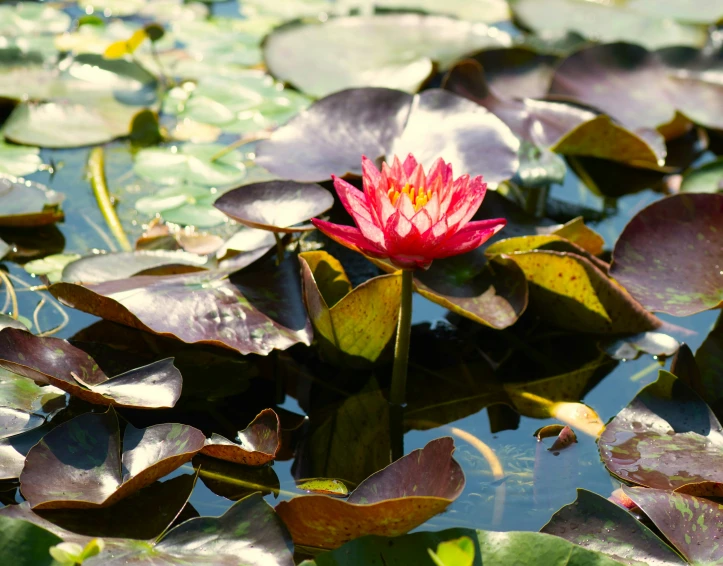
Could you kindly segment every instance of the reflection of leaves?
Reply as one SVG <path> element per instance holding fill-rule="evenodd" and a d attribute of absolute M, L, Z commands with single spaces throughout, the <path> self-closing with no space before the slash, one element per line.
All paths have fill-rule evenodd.
<path fill-rule="evenodd" d="M 218 495 L 234 501 L 241 499 L 255 492 L 261 492 L 264 496 L 273 493 L 276 497 L 280 488 L 279 479 L 272 466 L 257 467 L 245 466 L 201 455 L 196 455 L 193 460 L 194 468 L 198 470 L 198 474 L 204 485 L 214 493 Z"/>
<path fill-rule="evenodd" d="M 127 425 L 121 442 L 118 418 L 112 408 L 104 414 L 87 413 L 60 425 L 44 436 L 41 442 L 29 451 L 20 479 L 22 492 L 34 509 L 89 508 L 107 506 L 152 483 L 191 459 L 203 446 L 206 437 L 194 427 L 178 424 L 166 424 L 140 429 Z"/>
<path fill-rule="evenodd" d="M 275 509 L 289 529 L 296 543 L 323 548 L 335 548 L 350 540 L 368 534 L 398 535 L 403 534 L 441 512 L 461 494 L 465 483 L 464 475 L 459 465 L 452 457 L 454 446 L 453 439 L 446 437 L 429 442 L 423 449 L 415 450 L 365 480 L 352 492 L 347 500 L 320 495 L 301 496 L 279 503 Z"/>
<path fill-rule="evenodd" d="M 702 399 L 670 373 L 661 371 L 657 381 L 643 389 L 634 400 L 609 423 L 599 440 L 599 446 L 602 459 L 609 471 L 624 481 L 652 488 L 672 490 L 690 484 L 710 482 L 719 486 L 723 483 L 723 429 L 715 416 Z"/>
<path fill-rule="evenodd" d="M 576 501 L 558 510 L 540 532 L 561 537 L 590 550 L 603 553 L 626 564 L 634 565 L 663 566 L 681 565 L 685 564 L 676 553 L 647 527 L 628 512 L 617 505 L 598 495 L 583 489 L 578 489 Z"/>
<path fill-rule="evenodd" d="M 640 211 L 624 229 L 615 246 L 610 273 L 647 309 L 679 316 L 685 316 L 720 306 L 723 302 L 723 280 L 716 265 L 723 266 L 723 198 L 723 194 L 680 194 L 657 201 Z"/>

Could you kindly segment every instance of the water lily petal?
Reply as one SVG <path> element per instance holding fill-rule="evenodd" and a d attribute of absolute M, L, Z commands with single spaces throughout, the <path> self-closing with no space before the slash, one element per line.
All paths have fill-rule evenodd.
<path fill-rule="evenodd" d="M 381 178 L 381 173 L 370 159 L 365 156 L 362 156 L 362 174 L 364 191 L 367 195 L 375 190 L 375 188 L 379 185 Z"/>
<path fill-rule="evenodd" d="M 377 247 L 364 237 L 358 228 L 336 224 L 318 219 L 311 219 L 314 226 L 330 238 L 342 245 L 358 252 L 375 257 L 383 258 L 387 256 L 384 250 Z"/>
<path fill-rule="evenodd" d="M 406 193 L 402 193 L 398 199 L 395 206 L 398 211 L 409 220 L 415 215 L 415 210 L 413 205 L 409 197 Z"/>
<path fill-rule="evenodd" d="M 418 163 L 414 156 L 410 153 L 406 158 L 403 164 L 403 168 L 407 177 L 410 177 L 418 165 Z"/>
<path fill-rule="evenodd" d="M 466 225 L 455 234 L 446 240 L 435 250 L 433 254 L 436 259 L 457 255 L 474 249 L 489 239 L 506 225 L 506 219 L 494 219 L 471 222 Z"/>

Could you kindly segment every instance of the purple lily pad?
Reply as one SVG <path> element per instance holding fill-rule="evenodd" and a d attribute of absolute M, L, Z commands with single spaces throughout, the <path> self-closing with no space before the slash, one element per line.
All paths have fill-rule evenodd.
<path fill-rule="evenodd" d="M 643 389 L 634 400 L 607 425 L 598 442 L 602 459 L 608 470 L 623 481 L 651 488 L 672 490 L 691 484 L 712 483 L 720 486 L 723 482 L 723 429 L 714 414 L 702 399 L 670 373 L 661 371 L 657 381 Z"/>
<path fill-rule="evenodd" d="M 32 430 L 41 426 L 45 421 L 44 417 L 20 409 L 16 409 L 8 407 L 0 407 L 0 439 L 3 439 Z"/>
<path fill-rule="evenodd" d="M 639 45 L 623 43 L 592 46 L 575 52 L 557 67 L 550 89 L 550 94 L 582 102 L 600 109 L 630 128 L 659 129 L 669 140 L 683 133 L 678 124 L 677 112 L 696 123 L 713 129 L 723 129 L 723 85 L 706 79 L 705 74 L 721 72 L 721 58 L 709 56 L 702 51 L 691 47 L 671 47 L 651 52 Z"/>
<path fill-rule="evenodd" d="M 4 439 L 0 439 L 0 480 L 10 480 L 18 478 L 21 474 L 25 463 L 25 458 L 32 447 L 40 441 L 44 435 L 54 428 L 54 423 L 47 423 L 42 426 L 32 429 L 21 434 L 15 435 Z"/>
<path fill-rule="evenodd" d="M 457 174 L 483 175 L 487 183 L 494 185 L 511 177 L 517 169 L 519 142 L 504 123 L 480 106 L 448 92 L 432 89 L 415 96 L 396 90 L 373 88 L 343 90 L 320 100 L 275 131 L 270 138 L 259 143 L 257 150 L 257 163 L 280 177 L 303 182 L 328 180 L 332 174 L 339 176 L 361 175 L 361 156 L 365 155 L 374 161 L 383 158 L 390 160 L 395 154 L 403 157 L 410 152 L 427 168 L 439 156 L 452 164 Z"/>
<path fill-rule="evenodd" d="M 231 218 L 249 227 L 277 232 L 293 232 L 314 230 L 313 224 L 299 225 L 298 224 L 320 215 L 334 205 L 334 196 L 321 186 L 311 183 L 300 183 L 292 181 L 268 181 L 243 186 L 225 193 L 213 205 Z"/>
<path fill-rule="evenodd" d="M 723 560 L 723 546 L 718 542 L 723 536 L 723 512 L 720 504 L 706 499 L 684 494 L 655 489 L 631 488 L 624 485 L 623 492 L 638 505 L 647 516 L 688 562 L 692 564 L 717 564 Z"/>
<path fill-rule="evenodd" d="M 10 328 L 0 329 L 0 366 L 40 383 L 49 384 L 89 402 L 104 405 L 113 405 L 140 408 L 162 408 L 173 407 L 180 396 L 182 385 L 182 377 L 170 358 L 137 368 L 111 378 L 107 377 L 92 357 L 64 340 L 50 337 L 38 337 L 26 331 Z"/>
<path fill-rule="evenodd" d="M 606 554 L 614 559 L 631 566 L 642 564 L 650 566 L 671 566 L 687 564 L 673 550 L 646 526 L 625 510 L 601 496 L 583 489 L 578 489 L 576 501 L 559 509 L 541 530 L 541 532 L 561 537 L 590 550 Z"/>
<path fill-rule="evenodd" d="M 280 435 L 281 427 L 278 415 L 271 409 L 265 409 L 255 417 L 248 427 L 238 433 L 238 442 L 233 442 L 222 436 L 214 433 L 201 450 L 202 454 L 238 464 L 250 466 L 261 466 L 275 459 L 279 449 L 281 440 Z"/>
<path fill-rule="evenodd" d="M 0 175 L 0 226 L 4 227 L 39 226 L 49 225 L 62 220 L 64 216 L 60 206 L 64 198 L 63 194 L 49 189 L 41 184 L 8 176 Z"/>
<path fill-rule="evenodd" d="M 626 226 L 615 245 L 610 273 L 616 279 L 648 310 L 679 316 L 686 316 L 723 305 L 723 207 L 723 194 L 680 194 L 657 201 L 640 211 Z"/>
<path fill-rule="evenodd" d="M 140 429 L 127 425 L 121 442 L 118 417 L 112 407 L 105 414 L 86 413 L 56 427 L 28 452 L 20 481 L 22 493 L 34 509 L 87 508 L 106 507 L 150 484 L 189 461 L 204 445 L 205 437 L 199 430 L 183 424 L 162 424 Z"/>
<path fill-rule="evenodd" d="M 304 495 L 277 504 L 276 511 L 289 529 L 296 543 L 323 548 L 335 548 L 352 539 L 369 534 L 396 536 L 403 534 L 442 511 L 460 495 L 465 485 L 464 475 L 459 465 L 452 457 L 454 446 L 452 438 L 446 437 L 429 442 L 423 449 L 415 450 L 365 480 L 352 492 L 347 500 L 321 495 Z"/>
<path fill-rule="evenodd" d="M 139 276 L 127 279 L 86 286 L 63 283 L 55 283 L 50 291 L 65 304 L 106 319 L 149 332 L 174 337 L 184 342 L 211 344 L 235 350 L 243 354 L 252 353 L 266 355 L 274 349 L 285 349 L 297 343 L 311 344 L 311 326 L 303 306 L 298 261 L 293 255 L 276 267 L 273 258 L 257 262 L 239 272 L 212 271 L 170 276 Z"/>

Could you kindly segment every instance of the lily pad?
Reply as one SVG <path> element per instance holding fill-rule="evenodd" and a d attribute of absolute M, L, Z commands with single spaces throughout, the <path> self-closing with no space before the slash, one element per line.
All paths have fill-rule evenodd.
<path fill-rule="evenodd" d="M 253 264 L 240 272 L 212 271 L 166 276 L 138 276 L 126 279 L 85 286 L 60 282 L 53 285 L 50 290 L 63 303 L 106 319 L 149 332 L 174 337 L 184 342 L 212 344 L 235 350 L 244 354 L 253 353 L 266 355 L 275 349 L 285 349 L 297 343 L 309 344 L 311 340 L 311 327 L 304 309 L 300 286 L 298 260 L 291 255 L 277 268 L 272 257 Z"/>
<path fill-rule="evenodd" d="M 305 302 L 318 340 L 322 340 L 325 356 L 331 361 L 361 364 L 377 360 L 396 331 L 401 298 L 401 277 L 400 273 L 380 276 L 365 282 L 354 290 L 341 264 L 326 251 L 300 253 Z"/>
<path fill-rule="evenodd" d="M 576 52 L 560 63 L 555 72 L 550 88 L 550 94 L 576 100 L 604 111 L 627 127 L 657 129 L 669 140 L 683 133 L 675 125 L 677 112 L 696 123 L 713 128 L 723 129 L 723 119 L 720 115 L 720 101 L 723 96 L 723 86 L 705 78 L 706 73 L 721 72 L 721 62 L 691 47 L 675 47 L 652 52 L 634 42 L 592 46 Z M 641 85 L 656 85 L 651 91 Z"/>
<path fill-rule="evenodd" d="M 723 158 L 719 158 L 691 171 L 685 173 L 680 187 L 680 191 L 686 193 L 710 193 L 723 192 Z"/>
<path fill-rule="evenodd" d="M 314 560 L 302 562 L 300 566 L 403 566 L 409 564 L 430 564 L 428 549 L 437 547 L 441 542 L 467 537 L 474 542 L 475 563 L 487 566 L 569 566 L 620 566 L 621 563 L 600 553 L 585 549 L 562 538 L 541 533 L 527 532 L 493 532 L 457 528 L 436 532 L 420 532 L 395 538 L 379 536 L 370 536 L 355 540 L 336 550 L 318 555 Z"/>
<path fill-rule="evenodd" d="M 699 381 L 693 376 L 678 376 L 681 378 L 688 377 L 693 385 L 698 385 L 695 389 L 706 401 L 718 416 L 723 415 L 723 389 L 720 377 L 720 370 L 723 365 L 723 318 L 719 317 L 717 323 L 695 353 L 695 367 L 692 371 L 699 371 Z M 675 373 L 672 368 L 671 372 Z"/>
<path fill-rule="evenodd" d="M 51 224 L 63 219 L 63 214 L 60 206 L 65 196 L 38 183 L 27 181 L 13 177 L 0 175 L 0 226 L 18 227 L 29 226 L 43 226 Z"/>
<path fill-rule="evenodd" d="M 515 15 L 523 25 L 539 34 L 561 36 L 570 31 L 578 33 L 588 38 L 602 42 L 627 41 L 640 44 L 652 49 L 668 46 L 683 45 L 703 47 L 707 36 L 703 27 L 680 23 L 665 16 L 656 9 L 654 14 L 641 13 L 628 9 L 626 4 L 605 4 L 580 0 L 515 0 L 511 6 Z"/>
<path fill-rule="evenodd" d="M 64 268 L 69 264 L 79 259 L 81 255 L 75 254 L 52 254 L 40 259 L 30 261 L 24 265 L 24 269 L 29 273 L 33 275 L 39 275 L 46 276 L 51 283 L 59 281 L 61 277 Z"/>
<path fill-rule="evenodd" d="M 236 150 L 227 153 L 215 160 L 212 159 L 226 147 L 219 144 L 195 144 L 187 143 L 180 146 L 143 149 L 135 155 L 134 170 L 137 175 L 164 185 L 176 185 L 185 182 L 206 187 L 217 187 L 238 184 L 247 174 L 243 154 Z"/>
<path fill-rule="evenodd" d="M 89 355 L 62 339 L 35 336 L 26 331 L 10 328 L 0 329 L 0 366 L 37 382 L 49 384 L 89 402 L 104 405 L 114 405 L 141 408 L 173 407 L 181 394 L 182 378 L 180 372 L 173 366 L 172 359 L 167 359 L 109 378 Z"/>
<path fill-rule="evenodd" d="M 511 15 L 507 3 L 502 0 L 483 0 L 471 3 L 464 0 L 452 0 L 442 4 L 434 0 L 373 0 L 372 4 L 378 9 L 416 11 L 428 13 L 435 13 L 448 15 L 466 21 L 492 23 L 509 20 Z"/>
<path fill-rule="evenodd" d="M 214 206 L 232 219 L 250 227 L 278 232 L 292 232 L 313 230 L 314 226 L 310 224 L 298 225 L 321 214 L 333 206 L 334 198 L 330 192 L 316 184 L 287 181 L 268 181 L 243 186 L 226 193 L 215 201 Z"/>
<path fill-rule="evenodd" d="M 615 359 L 624 360 L 636 359 L 642 353 L 646 353 L 656 357 L 669 357 L 674 355 L 678 350 L 680 346 L 679 342 L 673 337 L 663 333 L 655 332 L 646 332 L 635 335 L 612 340 L 608 342 L 603 342 L 601 345 L 605 352 Z"/>
<path fill-rule="evenodd" d="M 39 148 L 35 147 L 20 146 L 8 144 L 0 141 L 0 174 L 14 176 L 18 177 L 36 172 L 42 165 L 42 161 Z"/>
<path fill-rule="evenodd" d="M 69 15 L 54 7 L 33 2 L 19 2 L 14 5 L 0 6 L 0 35 L 7 36 L 41 34 L 52 34 L 63 33 L 70 27 L 71 19 Z"/>
<path fill-rule="evenodd" d="M 201 451 L 202 454 L 227 461 L 248 466 L 261 466 L 274 460 L 280 447 L 280 423 L 277 414 L 271 409 L 266 409 L 255 417 L 246 429 L 239 432 L 235 443 L 220 435 L 215 433 L 206 442 Z"/>
<path fill-rule="evenodd" d="M 480 106 L 447 92 L 434 89 L 412 96 L 400 91 L 376 88 L 346 90 L 329 96 L 314 104 L 274 132 L 269 139 L 258 143 L 256 163 L 280 177 L 304 182 L 328 180 L 331 176 L 361 175 L 361 155 L 376 159 L 412 153 L 427 168 L 439 157 L 452 164 L 456 173 L 484 176 L 485 181 L 492 186 L 511 177 L 517 169 L 519 142 L 504 123 Z"/>
<path fill-rule="evenodd" d="M 708 482 L 723 484 L 723 429 L 715 416 L 705 402 L 683 383 L 668 372 L 661 371 L 657 381 L 643 389 L 633 401 L 608 424 L 599 441 L 600 452 L 604 463 L 610 472 L 626 482 L 657 489 L 673 490 L 689 484 Z"/>
<path fill-rule="evenodd" d="M 0 559 L 5 563 L 20 566 L 57 566 L 58 564 L 49 553 L 50 548 L 62 542 L 61 538 L 42 528 L 23 520 L 0 516 Z"/>
<path fill-rule="evenodd" d="M 657 201 L 640 211 L 624 229 L 615 245 L 610 273 L 618 281 L 647 309 L 679 316 L 685 316 L 720 306 L 723 302 L 723 229 L 723 194 L 680 194 Z"/>
<path fill-rule="evenodd" d="M 322 97 L 343 89 L 368 86 L 395 88 L 412 93 L 416 92 L 435 70 L 435 64 L 444 69 L 462 55 L 488 47 L 510 44 L 511 37 L 497 29 L 493 34 L 485 25 L 439 16 L 429 16 L 414 14 L 390 14 L 367 17 L 335 18 L 322 23 L 309 23 L 284 26 L 273 31 L 264 42 L 264 58 L 269 71 L 279 80 L 290 83 L 311 96 Z"/>
<path fill-rule="evenodd" d="M 200 271 L 206 268 L 209 260 L 205 257 L 180 250 L 136 250 L 138 251 L 90 255 L 76 260 L 66 265 L 62 272 L 62 282 L 92 284 L 128 278 L 137 274 L 162 267 L 166 268 L 165 274 Z"/>
<path fill-rule="evenodd" d="M 0 368 L 0 406 L 21 410 L 32 413 L 49 415 L 66 406 L 65 392 L 53 386 L 40 386 L 26 378 Z"/>
<path fill-rule="evenodd" d="M 272 494 L 276 497 L 280 489 L 280 481 L 272 466 L 253 467 L 241 465 L 202 455 L 196 455 L 193 460 L 194 469 L 198 471 L 199 477 L 205 486 L 215 494 L 235 502 L 255 492 L 260 492 L 264 495 Z"/>
<path fill-rule="evenodd" d="M 723 514 L 719 504 L 704 498 L 661 490 L 623 487 L 623 491 L 647 516 L 661 532 L 690 564 L 714 564 L 723 560 L 723 547 L 716 542 L 723 534 Z"/>
<path fill-rule="evenodd" d="M 0 407 L 0 439 L 7 438 L 37 428 L 43 424 L 45 420 L 42 416 L 19 409 L 7 407 Z"/>
<path fill-rule="evenodd" d="M 17 478 L 21 475 L 24 465 L 26 457 L 31 448 L 39 442 L 47 432 L 53 428 L 54 424 L 52 422 L 20 434 L 4 439 L 0 439 L 0 480 L 13 480 Z"/>
<path fill-rule="evenodd" d="M 592 551 L 603 553 L 620 562 L 627 565 L 670 566 L 687 564 L 677 554 L 645 525 L 624 509 L 595 493 L 578 488 L 576 501 L 558 510 L 541 530 L 542 532 L 561 537 Z"/>
<path fill-rule="evenodd" d="M 422 449 L 416 450 L 366 479 L 352 492 L 347 500 L 319 495 L 300 496 L 277 504 L 276 511 L 288 528 L 295 543 L 322 548 L 335 548 L 352 539 L 368 534 L 384 534 L 394 536 L 403 534 L 444 510 L 463 490 L 465 481 L 461 468 L 451 456 L 454 447 L 453 440 L 448 437 L 431 441 Z"/>
<path fill-rule="evenodd" d="M 121 440 L 118 417 L 112 408 L 104 414 L 86 413 L 60 425 L 44 436 L 42 440 L 29 451 L 20 479 L 22 494 L 34 509 L 85 508 L 106 507 L 157 480 L 190 460 L 203 446 L 205 438 L 200 431 L 187 425 L 175 424 L 155 425 L 145 429 L 138 429 L 128 424 Z"/>

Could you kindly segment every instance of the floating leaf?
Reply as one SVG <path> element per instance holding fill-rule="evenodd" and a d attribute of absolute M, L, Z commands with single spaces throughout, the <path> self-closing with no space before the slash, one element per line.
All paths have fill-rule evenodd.
<path fill-rule="evenodd" d="M 414 451 L 366 479 L 344 500 L 318 495 L 301 496 L 277 504 L 276 511 L 289 529 L 295 543 L 323 548 L 334 548 L 350 540 L 364 535 L 385 533 L 392 536 L 400 535 L 421 524 L 444 509 L 461 494 L 465 481 L 461 468 L 451 456 L 454 447 L 452 439 L 447 437 L 429 442 L 424 448 Z"/>
<path fill-rule="evenodd" d="M 312 493 L 340 497 L 346 497 L 349 493 L 347 486 L 341 480 L 325 478 L 306 478 L 308 479 L 297 480 L 296 485 L 297 489 Z"/>
<path fill-rule="evenodd" d="M 45 420 L 42 416 L 27 412 L 23 410 L 6 407 L 0 407 L 0 439 L 7 438 L 37 428 L 43 424 Z"/>
<path fill-rule="evenodd" d="M 602 497 L 585 489 L 578 489 L 576 501 L 559 509 L 541 530 L 541 532 L 561 537 L 587 549 L 605 554 L 622 563 L 631 565 L 666 566 L 682 565 L 686 563 L 666 544 L 645 525 L 624 509 Z"/>
<path fill-rule="evenodd" d="M 628 127 L 658 129 L 670 140 L 682 133 L 676 126 L 677 110 L 692 121 L 711 128 L 723 128 L 723 120 L 720 115 L 719 101 L 723 95 L 723 85 L 704 79 L 706 72 L 720 71 L 720 62 L 691 47 L 678 47 L 650 52 L 633 39 L 631 44 L 619 43 L 587 47 L 572 54 L 557 67 L 550 89 L 550 94 L 576 100 L 602 110 Z M 641 84 L 655 84 L 653 91 L 646 90 L 642 97 Z"/>
<path fill-rule="evenodd" d="M 428 549 L 435 548 L 442 542 L 467 537 L 474 542 L 475 562 L 487 566 L 582 566 L 619 566 L 620 562 L 614 560 L 601 553 L 585 549 L 562 538 L 541 533 L 527 532 L 493 532 L 456 528 L 438 532 L 420 532 L 394 538 L 371 536 L 352 541 L 340 549 L 320 554 L 313 560 L 302 562 L 300 566 L 333 566 L 382 565 L 430 564 Z"/>
<path fill-rule="evenodd" d="M 361 176 L 361 154 L 374 159 L 412 153 L 427 168 L 440 156 L 452 164 L 456 172 L 484 176 L 486 182 L 492 186 L 511 177 L 517 169 L 519 142 L 504 123 L 480 106 L 447 92 L 436 89 L 428 90 L 414 97 L 401 91 L 376 88 L 345 90 L 322 99 L 275 131 L 270 138 L 259 143 L 256 163 L 280 177 L 304 182 L 327 180 L 333 174 L 338 176 L 353 175 Z"/>
<path fill-rule="evenodd" d="M 723 234 L 723 194 L 680 194 L 657 201 L 640 211 L 623 230 L 615 246 L 610 273 L 647 309 L 679 316 L 685 316 L 720 306 L 723 302 Z"/>
<path fill-rule="evenodd" d="M 723 158 L 719 158 L 691 171 L 685 173 L 680 188 L 680 192 L 687 193 L 710 193 L 723 192 Z"/>
<path fill-rule="evenodd" d="M 198 472 L 200 478 L 206 487 L 214 493 L 229 500 L 236 501 L 256 492 L 260 492 L 264 495 L 273 494 L 277 498 L 280 488 L 280 481 L 272 466 L 253 467 L 236 464 L 215 458 L 201 455 L 196 455 L 193 460 L 193 466 Z"/>
<path fill-rule="evenodd" d="M 646 353 L 656 357 L 667 357 L 672 356 L 677 352 L 680 345 L 676 339 L 666 334 L 655 332 L 646 332 L 643 333 L 617 339 L 602 343 L 602 349 L 614 359 L 623 360 L 636 359 L 640 353 Z"/>
<path fill-rule="evenodd" d="M 182 384 L 182 377 L 169 358 L 108 378 L 91 356 L 64 340 L 50 337 L 38 337 L 26 331 L 10 328 L 0 329 L 0 366 L 37 382 L 50 384 L 91 403 L 141 408 L 173 407 L 180 396 Z"/>
<path fill-rule="evenodd" d="M 31 380 L 13 373 L 0 369 L 0 407 L 7 407 L 33 413 L 49 415 L 66 405 L 65 392 L 53 386 L 39 386 Z"/>
<path fill-rule="evenodd" d="M 19 177 L 36 172 L 41 167 L 43 162 L 39 155 L 40 151 L 38 147 L 32 147 L 11 145 L 0 141 L 0 174 Z"/>
<path fill-rule="evenodd" d="M 718 416 L 723 416 L 723 384 L 720 378 L 723 361 L 723 318 L 719 317 L 717 323 L 695 353 L 696 370 L 700 372 L 699 381 L 693 375 L 692 383 L 693 388 L 704 398 Z M 671 367 L 671 371 L 681 379 L 687 376 L 679 376 Z M 696 383 L 700 387 L 695 387 Z"/>
<path fill-rule="evenodd" d="M 47 276 L 48 280 L 52 283 L 60 280 L 63 270 L 68 264 L 78 260 L 81 256 L 77 254 L 52 254 L 40 259 L 30 261 L 24 265 L 24 269 L 30 274 Z"/>
<path fill-rule="evenodd" d="M 377 8 L 392 10 L 416 11 L 420 12 L 445 14 L 466 21 L 494 23 L 509 20 L 511 15 L 507 3 L 502 0 L 483 0 L 471 3 L 464 0 L 452 0 L 441 4 L 435 0 L 373 0 L 372 4 Z"/>
<path fill-rule="evenodd" d="M 0 6 L 0 35 L 7 35 L 11 37 L 16 35 L 51 34 L 62 33 L 68 29 L 71 23 L 70 15 L 52 6 L 30 2 L 19 2 L 15 5 Z"/>
<path fill-rule="evenodd" d="M 690 484 L 709 482 L 723 485 L 723 429 L 715 416 L 702 399 L 670 373 L 661 370 L 657 381 L 643 389 L 634 400 L 608 424 L 598 442 L 602 459 L 609 471 L 626 482 L 653 488 L 671 490 Z"/>
<path fill-rule="evenodd" d="M 203 446 L 205 439 L 201 432 L 190 426 L 178 424 L 163 424 L 140 429 L 127 425 L 121 442 L 118 418 L 112 408 L 104 414 L 86 413 L 58 426 L 47 434 L 28 453 L 20 481 L 23 495 L 34 509 L 83 508 L 106 507 L 155 481 L 190 460 Z"/>
<path fill-rule="evenodd" d="M 322 346 L 326 358 L 341 364 L 363 365 L 377 360 L 396 331 L 401 297 L 401 274 L 384 275 L 367 281 L 353 290 L 342 265 L 326 251 L 300 253 L 305 302 L 318 340 L 323 342 Z"/>
<path fill-rule="evenodd" d="M 324 22 L 284 26 L 273 31 L 264 41 L 264 59 L 271 73 L 280 80 L 291 83 L 301 91 L 316 97 L 322 97 L 347 88 L 370 86 L 389 87 L 413 93 L 430 77 L 437 63 L 443 70 L 460 56 L 486 47 L 499 46 L 512 41 L 505 33 L 498 30 L 493 34 L 483 25 L 440 16 L 428 16 L 413 14 L 392 14 L 367 17 L 335 18 Z"/>
<path fill-rule="evenodd" d="M 475 556 L 475 546 L 473 540 L 468 537 L 462 537 L 459 539 L 443 542 L 438 545 L 436 552 L 428 548 L 429 555 L 437 566 L 472 566 Z"/>
<path fill-rule="evenodd" d="M 311 329 L 301 298 L 298 261 L 292 255 L 276 268 L 273 258 L 253 264 L 240 272 L 210 271 L 179 275 L 161 276 L 138 276 L 127 279 L 85 286 L 63 283 L 54 284 L 51 290 L 63 303 L 103 318 L 146 331 L 173 337 L 188 343 L 203 343 L 226 347 L 244 354 L 253 353 L 265 355 L 275 349 L 285 349 L 297 343 L 309 344 L 311 340 Z"/>
<path fill-rule="evenodd" d="M 577 442 L 577 438 L 573 430 L 568 426 L 564 426 L 550 448 L 549 447 L 549 451 L 555 452 L 566 448 L 572 444 Z"/>
<path fill-rule="evenodd" d="M 586 226 L 582 217 L 578 217 L 563 225 L 554 228 L 550 233 L 564 238 L 574 244 L 580 247 L 592 255 L 597 256 L 602 254 L 605 242 L 603 238 L 597 232 Z"/>
<path fill-rule="evenodd" d="M 47 423 L 42 426 L 12 437 L 4 439 L 0 439 L 0 480 L 12 480 L 18 478 L 22 472 L 24 465 L 26 456 L 31 448 L 40 441 L 45 434 L 55 426 L 51 423 Z"/>
<path fill-rule="evenodd" d="M 329 191 L 316 184 L 302 183 L 291 181 L 268 181 L 243 186 L 226 193 L 215 201 L 214 206 L 231 218 L 249 227 L 277 232 L 292 232 L 314 230 L 313 224 L 298 225 L 318 216 L 332 207 L 334 203 L 334 198 Z"/>
<path fill-rule="evenodd" d="M 50 548 L 62 542 L 62 539 L 48 531 L 23 520 L 0 516 L 0 561 L 17 566 L 57 566 L 58 564 L 51 556 L 49 552 Z"/>
<path fill-rule="evenodd" d="M 164 185 L 176 185 L 185 182 L 206 187 L 216 187 L 237 184 L 247 175 L 243 154 L 236 150 L 227 153 L 214 160 L 213 158 L 226 147 L 219 144 L 195 144 L 187 143 L 180 146 L 144 149 L 135 154 L 134 171 L 140 176 Z"/>
<path fill-rule="evenodd" d="M 654 14 L 640 13 L 627 9 L 627 4 L 604 4 L 579 0 L 516 0 L 512 4 L 513 12 L 523 25 L 541 35 L 547 34 L 560 36 L 571 31 L 601 42 L 626 41 L 638 43 L 652 49 L 668 46 L 681 45 L 703 46 L 706 36 L 704 28 L 676 22 L 663 16 L 657 7 Z"/>
<path fill-rule="evenodd" d="M 206 442 L 201 451 L 202 454 L 227 461 L 248 466 L 261 466 L 274 460 L 280 447 L 280 423 L 277 414 L 271 409 L 265 409 L 255 417 L 246 429 L 238 432 L 237 442 L 233 442 L 222 436 L 214 433 Z"/>
<path fill-rule="evenodd" d="M 543 438 L 557 437 L 565 427 L 565 425 L 557 424 L 553 424 L 544 426 L 536 430 L 533 434 L 540 442 Z"/>
<path fill-rule="evenodd" d="M 661 532 L 690 564 L 714 564 L 723 560 L 723 547 L 716 542 L 723 534 L 723 515 L 719 504 L 703 498 L 656 489 L 648 489 L 623 487 L 624 493 L 634 501 Z"/>
<path fill-rule="evenodd" d="M 0 226 L 20 227 L 27 226 L 43 226 L 51 224 L 63 219 L 63 214 L 60 205 L 65 198 L 63 194 L 52 190 L 38 183 L 0 175 Z"/>

